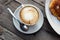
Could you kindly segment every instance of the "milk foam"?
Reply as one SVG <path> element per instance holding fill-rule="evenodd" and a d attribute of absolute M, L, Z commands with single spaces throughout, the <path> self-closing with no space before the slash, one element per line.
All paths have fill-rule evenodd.
<path fill-rule="evenodd" d="M 24 15 L 24 19 L 27 20 L 32 20 L 34 18 L 33 14 L 29 12 L 30 13 L 25 13 Z"/>
<path fill-rule="evenodd" d="M 34 16 L 32 11 L 34 9 L 30 8 L 25 8 L 24 10 L 24 14 L 23 15 L 25 20 L 31 20 L 35 17 Z M 31 10 L 31 9 L 32 9 L 32 10 Z"/>

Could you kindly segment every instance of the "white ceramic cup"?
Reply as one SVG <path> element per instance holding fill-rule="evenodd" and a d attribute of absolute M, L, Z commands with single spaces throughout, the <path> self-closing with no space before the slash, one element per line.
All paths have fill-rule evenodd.
<path fill-rule="evenodd" d="M 31 6 L 37 9 L 39 15 L 38 16 L 40 15 L 40 9 L 37 7 L 31 4 L 22 4 L 19 11 L 22 11 L 21 10 L 21 9 L 27 6 Z M 35 25 L 37 22 L 32 24 L 27 24 L 22 21 L 20 17 L 20 12 L 19 12 L 18 16 L 19 14 L 19 18 L 18 18 L 20 21 L 22 23 L 29 26 Z M 38 18 L 38 20 L 39 20 L 39 19 Z"/>

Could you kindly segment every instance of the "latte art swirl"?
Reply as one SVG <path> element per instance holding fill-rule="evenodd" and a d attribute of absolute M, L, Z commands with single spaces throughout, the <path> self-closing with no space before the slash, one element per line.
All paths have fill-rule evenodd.
<path fill-rule="evenodd" d="M 24 19 L 27 20 L 32 20 L 33 18 L 33 14 L 31 13 L 25 13 L 24 15 Z"/>
<path fill-rule="evenodd" d="M 24 23 L 29 24 L 34 24 L 38 21 L 39 15 L 39 14 L 36 8 L 35 8 L 31 6 L 27 6 L 23 8 L 22 8 L 20 12 L 20 18 Z"/>

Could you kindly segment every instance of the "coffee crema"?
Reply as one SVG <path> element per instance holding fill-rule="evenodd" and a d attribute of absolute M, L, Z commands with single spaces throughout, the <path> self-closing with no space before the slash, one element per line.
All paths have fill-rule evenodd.
<path fill-rule="evenodd" d="M 20 18 L 22 22 L 26 24 L 33 25 L 38 21 L 39 17 L 39 13 L 37 9 L 35 7 L 31 6 L 26 6 L 22 8 L 20 12 Z"/>

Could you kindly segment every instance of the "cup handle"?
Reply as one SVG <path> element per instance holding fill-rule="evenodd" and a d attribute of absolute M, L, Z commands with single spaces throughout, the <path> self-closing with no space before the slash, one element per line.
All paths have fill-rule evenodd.
<path fill-rule="evenodd" d="M 24 7 L 23 3 L 19 3 L 22 4 L 20 6 Z"/>

